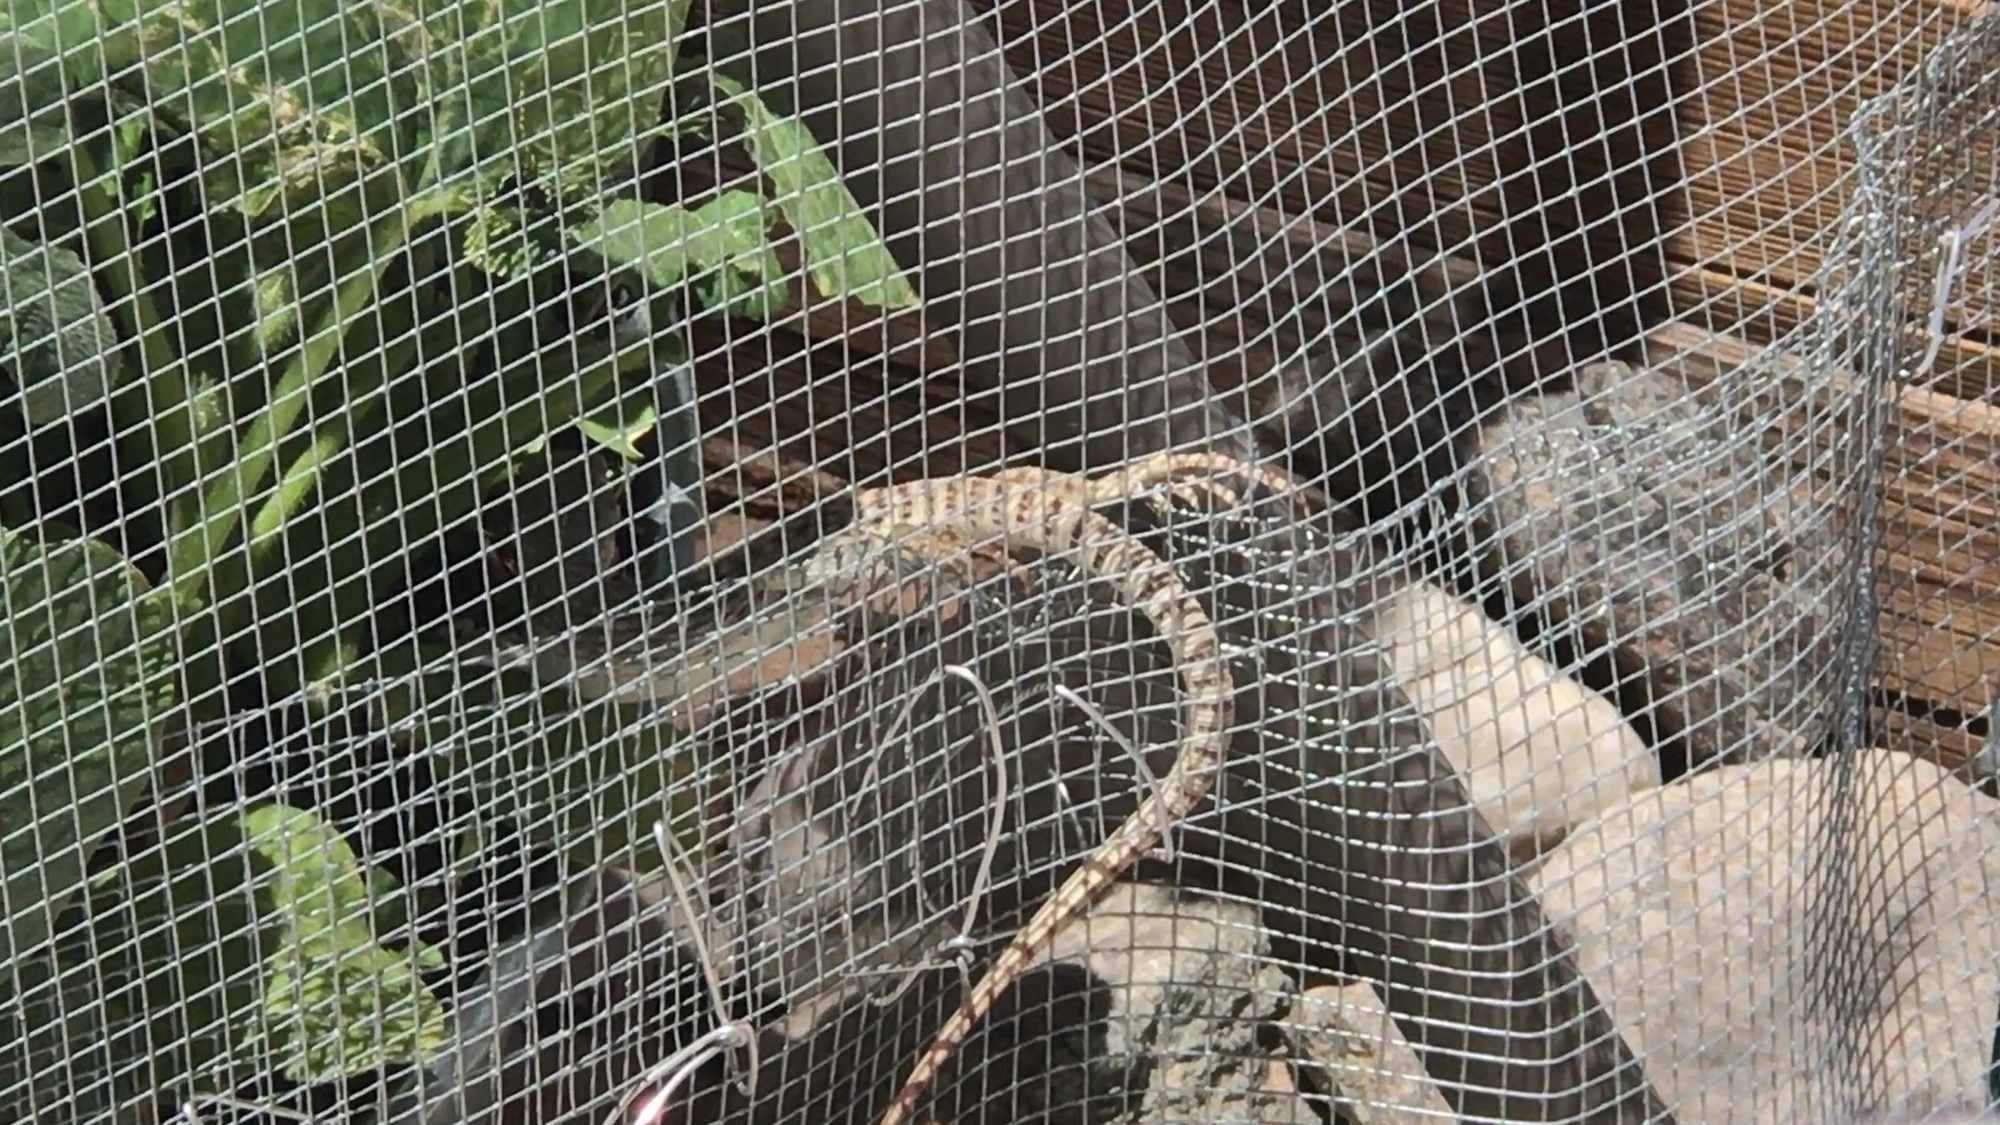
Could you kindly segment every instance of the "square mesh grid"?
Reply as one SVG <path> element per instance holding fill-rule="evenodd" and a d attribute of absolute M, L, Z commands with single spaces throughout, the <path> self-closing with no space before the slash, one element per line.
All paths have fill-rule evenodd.
<path fill-rule="evenodd" d="M 2000 209 L 2000 15 L 1941 0 L 1424 0 L 369 0 L 13 0 L 0 11 L 0 518 L 9 674 L 0 686 L 0 1122 L 921 1122 L 1834 1121 L 1981 1110 L 1999 1038 L 2000 405 L 1991 322 Z"/>

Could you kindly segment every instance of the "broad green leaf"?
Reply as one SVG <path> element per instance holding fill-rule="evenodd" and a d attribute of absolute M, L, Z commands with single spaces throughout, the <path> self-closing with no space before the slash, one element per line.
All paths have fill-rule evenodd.
<path fill-rule="evenodd" d="M 586 199 L 600 194 L 605 174 L 637 163 L 642 145 L 661 130 L 661 111 L 675 42 L 686 17 L 683 4 L 608 0 L 377 0 L 376 7 L 395 47 L 418 66 L 425 94 L 437 109 L 438 164 L 445 179 L 470 171 L 475 181 L 489 187 L 520 171 L 560 199 Z"/>
<path fill-rule="evenodd" d="M 151 1103 L 161 1090 L 223 1092 L 239 1083 L 213 1073 L 212 1066 L 232 1053 L 232 1036 L 246 1035 L 256 1024 L 258 943 L 278 936 L 269 926 L 260 931 L 250 891 L 251 869 L 233 811 L 203 824 L 178 821 L 163 844 L 146 847 L 97 875 L 44 952 L 10 964 L 10 983 L 19 985 L 18 1006 L 0 1003 L 0 1040 L 47 1057 L 65 1057 L 65 1083 L 22 1083 L 0 1098 L 0 1120 L 132 1120 L 114 1114 L 113 1106 Z"/>
<path fill-rule="evenodd" d="M 552 259 L 553 253 L 541 245 L 527 229 L 526 217 L 519 208 L 491 206 L 477 210 L 465 230 L 462 246 L 466 260 L 497 278 L 510 279 L 525 277 Z"/>
<path fill-rule="evenodd" d="M 689 277 L 731 264 L 746 270 L 768 270 L 775 275 L 783 271 L 769 245 L 762 202 L 753 193 L 729 191 L 697 209 L 620 199 L 609 204 L 594 218 L 569 229 L 572 244 L 601 256 L 610 266 L 633 270 L 657 288 L 665 288 Z"/>
<path fill-rule="evenodd" d="M 429 119 L 414 76 L 397 67 L 382 45 L 383 27 L 371 4 L 321 0 L 29 0 L 0 15 L 0 38 L 10 37 L 45 58 L 57 60 L 61 84 L 83 97 L 102 97 L 108 78 L 134 79 L 139 68 L 151 105 L 182 121 L 216 166 L 203 169 L 206 183 L 230 189 L 212 202 L 258 214 L 282 195 L 317 199 L 387 161 L 392 153 L 415 153 Z M 49 100 L 46 88 L 25 95 L 31 103 Z M 0 93 L 0 122 L 6 119 Z"/>
<path fill-rule="evenodd" d="M 65 80 L 75 83 L 94 82 L 125 70 L 140 57 L 139 21 L 143 11 L 166 6 L 157 0 L 136 3 L 132 0 L 30 0 L 0 9 L 0 30 L 24 61 L 23 72 L 38 70 L 41 62 L 53 59 Z"/>
<path fill-rule="evenodd" d="M 0 361 L 0 365 L 21 389 L 23 410 L 31 424 L 39 427 L 101 402 L 121 380 L 117 330 L 104 311 L 85 264 L 69 251 L 25 240 L 0 227 Z"/>
<path fill-rule="evenodd" d="M 783 281 L 767 272 L 750 272 L 730 266 L 713 272 L 702 279 L 694 288 L 697 299 L 703 308 L 720 315 L 738 316 L 768 322 L 780 315 L 788 305 L 789 295 Z"/>
<path fill-rule="evenodd" d="M 95 5 L 76 0 L 41 1 L 0 6 L 0 166 L 29 166 L 66 154 L 75 139 L 67 114 L 66 76 L 92 81 L 101 75 L 99 51 L 117 69 L 136 47 L 136 40 L 107 34 Z M 67 61 L 62 54 L 65 48 L 71 53 Z"/>
<path fill-rule="evenodd" d="M 279 1056 L 284 1074 L 296 1081 L 315 1082 L 398 1063 L 419 1061 L 445 1046 L 444 1009 L 419 978 L 417 969 L 443 967 L 441 952 L 419 944 L 413 954 L 385 949 L 375 941 L 375 920 L 393 914 L 401 893 L 392 877 L 378 870 L 364 870 L 345 841 L 310 812 L 269 804 L 244 813 L 243 832 L 250 846 L 274 866 L 274 878 L 260 889 L 286 934 L 264 965 L 261 1039 Z"/>
<path fill-rule="evenodd" d="M 121 819 L 150 780 L 155 724 L 165 722 L 175 703 L 176 653 L 168 602 L 146 594 L 146 580 L 110 547 L 87 539 L 46 545 L 22 533 L 0 528 L 0 588 L 7 629 L 0 644 L 0 742 L 0 871 L 5 873 L 6 954 L 23 954 L 41 945 L 66 900 L 83 884 L 87 855 Z"/>
<path fill-rule="evenodd" d="M 25 167 L 64 153 L 71 142 L 71 136 L 66 128 L 42 123 L 17 121 L 13 122 L 0 122 L 0 167 L 8 166 Z"/>
<path fill-rule="evenodd" d="M 747 138 L 755 161 L 777 189 L 775 202 L 804 243 L 808 266 L 819 289 L 830 296 L 852 298 L 877 307 L 914 308 L 921 302 L 878 234 L 840 178 L 836 168 L 801 122 L 774 114 L 755 93 L 719 70 L 710 76 L 714 85 L 745 118 Z"/>
<path fill-rule="evenodd" d="M 294 1081 L 309 1083 L 327 1081 L 392 1065 L 425 1061 L 445 1048 L 449 1041 L 443 1006 L 420 981 L 407 955 L 372 945 L 343 949 L 300 947 L 265 962 L 263 1018 L 283 1075 Z"/>
<path fill-rule="evenodd" d="M 602 257 L 608 265 L 633 270 L 656 288 L 668 287 L 686 278 L 696 279 L 695 294 L 702 307 L 714 312 L 770 320 L 789 303 L 784 268 L 769 241 L 766 204 L 749 192 L 729 191 L 694 209 L 629 200 L 613 201 L 595 218 L 570 230 L 573 243 Z"/>
<path fill-rule="evenodd" d="M 264 805 L 244 813 L 244 839 L 275 866 L 274 878 L 262 888 L 298 939 L 305 942 L 358 936 L 367 941 L 372 933 L 371 917 L 378 901 L 387 902 L 396 894 L 396 884 L 385 873 L 364 871 L 346 841 L 311 813 L 280 805 Z"/>

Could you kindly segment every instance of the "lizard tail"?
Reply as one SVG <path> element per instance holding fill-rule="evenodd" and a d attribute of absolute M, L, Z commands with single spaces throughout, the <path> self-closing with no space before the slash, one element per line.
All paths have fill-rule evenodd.
<path fill-rule="evenodd" d="M 914 1113 L 917 1102 L 955 1052 L 956 1044 L 968 1036 L 976 1023 L 991 1005 L 990 997 L 983 1006 L 971 997 L 967 1002 L 948 1020 L 913 1068 L 894 1100 L 880 1121 L 879 1125 L 902 1125 Z M 1006 961 L 1011 948 L 996 962 L 996 966 Z M 976 987 L 973 998 L 979 993 Z"/>
<path fill-rule="evenodd" d="M 917 1100 L 997 999 L 1068 922 L 1085 913 L 1100 892 L 1159 840 L 1162 830 L 1186 816 L 1205 795 L 1221 765 L 1233 704 L 1232 682 L 1212 621 L 1166 562 L 1089 510 L 1088 489 L 1082 497 L 1021 496 L 1015 519 L 1000 521 L 1001 532 L 1028 532 L 1042 550 L 1066 554 L 1080 552 L 1081 570 L 1119 585 L 1124 603 L 1151 621 L 1171 651 L 1191 699 L 1177 761 L 1161 783 L 1034 915 L 975 985 L 958 1010 L 925 1050 L 879 1125 L 902 1125 L 914 1112 Z M 1019 482 L 1053 483 L 1050 476 L 1031 470 L 1017 475 Z M 1006 494 L 1003 486 L 988 480 L 978 487 Z M 1085 544 L 1085 531 L 1096 531 L 1095 543 Z M 975 492 L 974 485 L 960 484 L 963 493 Z"/>
<path fill-rule="evenodd" d="M 1000 997 L 1026 971 L 1045 945 L 1051 943 L 1067 921 L 1081 914 L 1117 877 L 1120 868 L 1102 863 L 1094 854 L 1058 888 L 987 970 L 917 1062 L 878 1125 L 902 1125 L 914 1114 L 918 1100 Z M 1155 796 L 1121 825 L 1100 852 L 1120 850 L 1143 851 L 1159 839 L 1158 826 L 1186 814 L 1175 806 L 1186 803 Z"/>

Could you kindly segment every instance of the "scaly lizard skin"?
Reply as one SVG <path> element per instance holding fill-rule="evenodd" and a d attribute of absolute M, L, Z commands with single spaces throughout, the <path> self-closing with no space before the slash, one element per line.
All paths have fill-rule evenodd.
<path fill-rule="evenodd" d="M 1191 700 L 1176 762 L 1153 794 L 1049 897 L 988 968 L 916 1064 L 879 1125 L 899 1125 L 909 1119 L 925 1089 L 1003 992 L 1010 988 L 1057 933 L 1089 909 L 1099 895 L 1159 842 L 1162 829 L 1187 816 L 1205 795 L 1222 768 L 1233 687 L 1209 616 L 1190 596 L 1171 567 L 1089 509 L 1137 495 L 1144 487 L 1170 483 L 1205 468 L 1244 473 L 1274 489 L 1290 491 L 1289 479 L 1218 453 L 1151 456 L 1092 481 L 1033 468 L 1008 470 L 993 478 L 922 482 L 873 493 L 873 508 L 864 518 L 882 533 L 923 526 L 925 520 L 943 520 L 969 533 L 998 534 L 1047 553 L 1069 555 L 1087 578 L 1116 580 L 1127 605 L 1146 616 L 1172 651 Z M 1085 546 L 1085 530 L 1097 532 Z"/>
<path fill-rule="evenodd" d="M 1006 570 L 1004 551 L 1016 547 L 1072 556 L 1086 527 L 1108 546 L 1115 538 L 1130 547 L 1116 551 L 1119 567 L 1136 560 L 1137 568 L 1120 576 L 1128 599 L 1140 579 L 1171 576 L 1171 569 L 1114 525 L 1088 511 L 1164 483 L 1186 492 L 1184 478 L 1209 470 L 1251 475 L 1274 488 L 1291 487 L 1283 475 L 1250 469 L 1238 459 L 1215 453 L 1148 456 L 1094 480 L 1036 468 L 1014 468 L 991 477 L 920 480 L 861 492 L 852 497 L 853 518 L 847 526 L 821 539 L 808 559 L 755 575 L 748 612 L 706 625 L 651 620 L 648 612 L 614 614 L 589 625 L 560 629 L 560 641 L 506 645 L 486 661 L 504 668 L 534 667 L 547 681 L 565 683 L 585 697 L 656 706 L 681 730 L 699 726 L 729 701 L 764 687 L 814 674 L 840 653 L 835 607 L 859 603 L 890 618 L 907 616 L 926 604 L 948 600 L 954 585 L 978 570 L 971 557 L 999 555 Z M 954 564 L 949 572 L 913 576 L 896 572 L 883 547 L 904 555 Z M 1050 548 L 1043 532 L 1043 505 L 1054 504 L 1047 517 L 1063 524 L 1071 546 Z M 1162 625 L 1145 603 L 1129 604 Z M 1116 571 L 1085 572 L 1094 578 L 1112 578 Z"/>

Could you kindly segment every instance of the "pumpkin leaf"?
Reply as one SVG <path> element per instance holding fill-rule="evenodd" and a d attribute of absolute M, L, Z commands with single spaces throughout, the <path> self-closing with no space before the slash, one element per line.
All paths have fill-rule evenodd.
<path fill-rule="evenodd" d="M 389 950 L 376 942 L 376 924 L 393 927 L 401 895 L 397 882 L 384 871 L 364 868 L 343 838 L 311 813 L 281 805 L 262 805 L 243 814 L 243 831 L 249 846 L 273 866 L 273 876 L 259 888 L 260 909 L 267 904 L 285 933 L 263 966 L 261 1044 L 276 1055 L 286 1076 L 299 1082 L 318 1082 L 394 1064 L 420 1061 L 445 1046 L 447 1037 L 443 1006 L 421 981 L 417 971 L 444 967 L 442 953 L 418 942 L 409 952 Z"/>
<path fill-rule="evenodd" d="M 169 602 L 147 594 L 145 578 L 110 547 L 87 539 L 47 545 L 28 534 L 0 527 L 0 613 L 7 625 L 0 637 L 0 710 L 0 872 L 4 872 L 5 958 L 23 956 L 42 945 L 66 902 L 84 883 L 88 856 L 100 840 L 120 822 L 151 778 L 155 729 L 175 706 L 177 656 Z"/>
<path fill-rule="evenodd" d="M 0 337 L 0 365 L 20 388 L 21 408 L 32 426 L 48 425 L 101 402 L 122 379 L 117 329 L 106 313 L 83 261 L 67 250 L 26 240 L 0 227 Z"/>
<path fill-rule="evenodd" d="M 710 76 L 715 86 L 744 118 L 746 138 L 756 163 L 777 189 L 774 201 L 803 242 L 809 269 L 818 289 L 830 296 L 854 299 L 875 307 L 915 308 L 921 301 L 855 199 L 842 182 L 837 169 L 801 121 L 776 114 L 748 87 L 719 71 Z"/>

